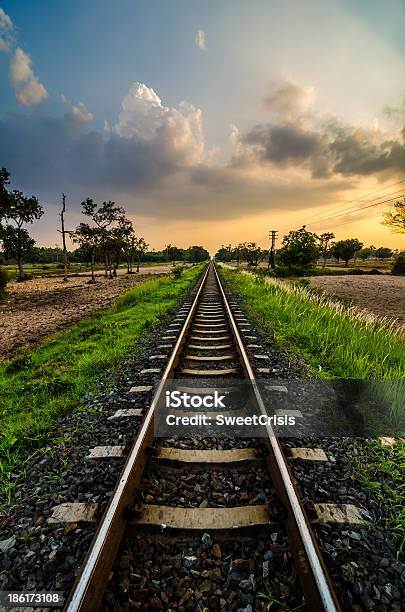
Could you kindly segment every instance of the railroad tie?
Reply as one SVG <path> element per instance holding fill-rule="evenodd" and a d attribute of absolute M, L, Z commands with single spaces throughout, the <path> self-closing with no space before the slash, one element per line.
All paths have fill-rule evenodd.
<path fill-rule="evenodd" d="M 227 361 L 232 360 L 236 358 L 236 354 L 230 354 L 219 356 L 202 356 L 192 355 L 186 354 L 185 358 L 186 360 L 197 361 L 206 361 L 210 362 L 215 361 Z"/>
<path fill-rule="evenodd" d="M 180 370 L 180 374 L 185 374 L 193 376 L 225 376 L 238 373 L 240 371 L 236 368 L 231 368 L 212 370 L 202 370 L 187 368 L 183 368 Z"/>
<path fill-rule="evenodd" d="M 153 457 L 156 459 L 188 463 L 207 464 L 224 464 L 247 461 L 254 461 L 260 459 L 255 448 L 247 448 L 224 450 L 213 450 L 181 449 L 173 447 L 160 447 L 156 449 L 156 453 Z M 205 413 L 210 415 L 212 413 Z"/>
<path fill-rule="evenodd" d="M 60 523 L 64 524 L 71 523 L 77 523 L 81 522 L 90 523 L 97 522 L 98 503 L 69 502 L 67 503 L 60 504 L 52 508 L 52 515 L 47 520 L 48 524 L 55 524 Z"/>
<path fill-rule="evenodd" d="M 142 417 L 143 415 L 143 410 L 141 409 L 118 409 L 114 414 L 108 417 L 108 420 L 112 420 L 121 418 L 134 417 Z"/>
<path fill-rule="evenodd" d="M 124 457 L 125 450 L 126 446 L 120 446 L 97 446 L 91 449 L 90 448 L 90 452 L 86 457 L 86 459 L 92 459 L 111 458 L 111 459 Z"/>
<path fill-rule="evenodd" d="M 289 448 L 290 458 L 296 460 L 313 461 L 320 462 L 324 462 L 328 461 L 328 457 L 323 449 L 318 448 L 312 449 L 314 448 L 296 447 Z"/>
<path fill-rule="evenodd" d="M 180 530 L 198 530 L 206 532 L 221 530 L 235 531 L 236 529 L 269 525 L 270 521 L 268 505 L 258 505 L 226 508 L 218 507 L 194 508 L 172 507 L 157 505 L 145 505 L 140 514 L 134 521 L 137 525 L 151 525 Z"/>

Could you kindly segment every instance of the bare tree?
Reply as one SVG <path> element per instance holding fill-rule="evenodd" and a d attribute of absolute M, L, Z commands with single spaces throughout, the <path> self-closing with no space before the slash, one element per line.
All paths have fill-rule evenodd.
<path fill-rule="evenodd" d="M 66 234 L 70 234 L 73 233 L 65 229 L 65 221 L 64 217 L 66 209 L 66 197 L 64 193 L 62 193 L 62 209 L 60 214 L 61 220 L 61 230 L 57 231 L 62 234 L 63 252 L 64 276 L 63 281 L 66 282 L 68 274 L 68 259 L 66 243 Z"/>

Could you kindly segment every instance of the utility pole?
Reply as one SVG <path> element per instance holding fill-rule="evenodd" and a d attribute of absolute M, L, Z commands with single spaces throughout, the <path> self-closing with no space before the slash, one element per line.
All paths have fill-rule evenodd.
<path fill-rule="evenodd" d="M 68 266 L 67 252 L 66 243 L 66 234 L 71 232 L 65 230 L 64 220 L 64 216 L 66 209 L 66 197 L 64 193 L 62 193 L 62 210 L 60 214 L 61 220 L 61 230 L 57 230 L 62 234 L 63 248 L 63 252 L 64 274 L 64 282 L 67 282 Z"/>
<path fill-rule="evenodd" d="M 271 230 L 270 236 L 271 238 L 271 247 L 269 253 L 268 268 L 274 269 L 275 267 L 275 247 L 278 231 L 276 230 Z"/>

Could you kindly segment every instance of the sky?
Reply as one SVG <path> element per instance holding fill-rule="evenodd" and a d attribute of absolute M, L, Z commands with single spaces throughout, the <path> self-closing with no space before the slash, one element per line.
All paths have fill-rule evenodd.
<path fill-rule="evenodd" d="M 11 171 L 12 187 L 37 196 L 47 212 L 31 229 L 38 244 L 52 246 L 59 243 L 58 225 L 61 191 L 67 195 L 67 229 L 73 229 L 84 219 L 79 204 L 89 195 L 99 202 L 110 199 L 125 207 L 139 234 L 157 250 L 169 243 L 183 247 L 201 243 L 213 253 L 223 244 L 254 241 L 266 248 L 269 230 L 278 229 L 280 237 L 303 224 L 316 233 L 333 231 L 337 239 L 356 237 L 366 244 L 404 249 L 404 239 L 381 225 L 382 212 L 405 192 L 405 0 L 306 0 L 221 0 L 215 3 L 196 0 L 119 0 L 71 0 L 67 2 L 20 0 L 0 1 L 0 165 Z"/>

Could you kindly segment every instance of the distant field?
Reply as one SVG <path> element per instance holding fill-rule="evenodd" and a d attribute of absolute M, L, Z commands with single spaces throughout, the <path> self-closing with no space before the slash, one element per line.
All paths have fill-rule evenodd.
<path fill-rule="evenodd" d="M 364 261 L 358 260 L 350 260 L 347 267 L 346 267 L 344 262 L 327 261 L 326 266 L 327 270 L 334 270 L 350 272 L 350 269 L 359 269 L 367 271 L 372 269 L 376 269 L 385 273 L 389 273 L 394 260 L 392 259 L 383 260 L 371 259 Z M 259 262 L 259 267 L 264 268 L 268 267 L 267 261 Z M 321 270 L 324 269 L 323 262 L 319 261 L 316 267 Z M 239 267 L 246 268 L 248 264 L 245 262 L 240 262 Z M 228 263 L 232 265 L 238 266 L 236 260 Z"/>
<path fill-rule="evenodd" d="M 394 260 L 390 258 L 385 260 L 371 259 L 365 260 L 364 262 L 360 259 L 350 260 L 348 266 L 346 267 L 344 262 L 328 261 L 326 263 L 326 268 L 341 269 L 347 269 L 347 267 L 365 269 L 363 270 L 377 269 L 383 271 L 390 271 Z M 323 262 L 318 262 L 318 267 L 323 267 Z"/>
<path fill-rule="evenodd" d="M 43 264 L 24 264 L 24 272 L 34 277 L 59 276 L 63 276 L 64 270 L 63 264 L 56 262 L 55 263 Z M 84 264 L 70 263 L 68 269 L 68 275 L 73 275 L 91 272 L 90 266 Z M 1 266 L 6 269 L 11 280 L 15 279 L 18 274 L 18 266 L 15 264 Z M 141 267 L 171 267 L 173 263 L 166 264 L 166 262 L 141 262 Z M 95 271 L 103 271 L 104 267 L 102 263 L 97 263 L 94 267 Z M 127 267 L 126 264 L 120 264 L 119 269 L 121 271 L 126 271 Z M 136 263 L 132 268 L 136 271 Z"/>

